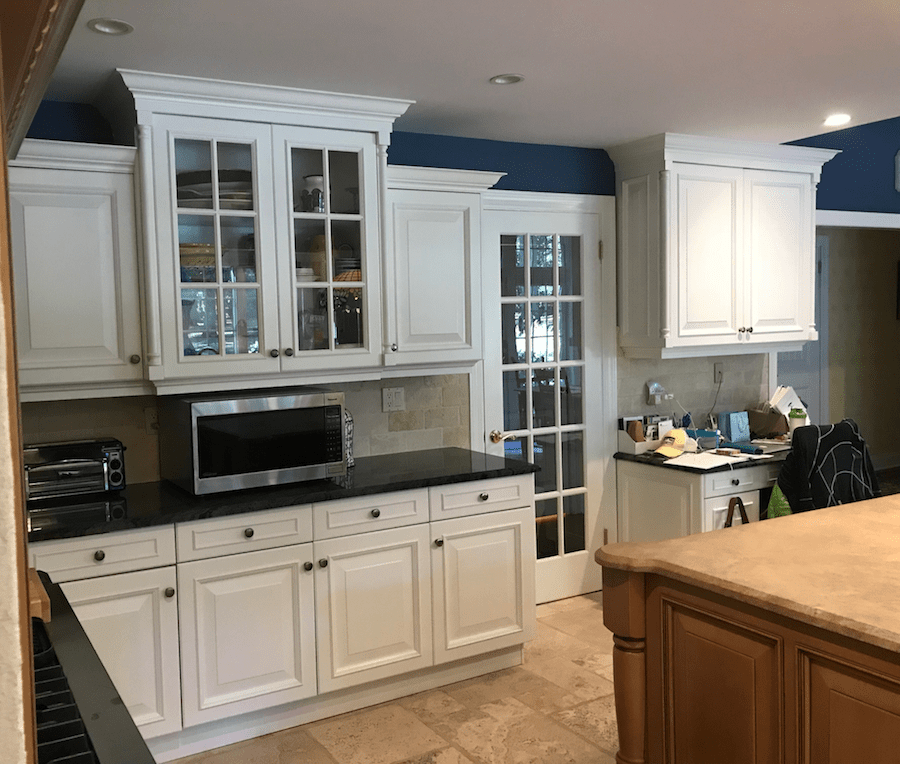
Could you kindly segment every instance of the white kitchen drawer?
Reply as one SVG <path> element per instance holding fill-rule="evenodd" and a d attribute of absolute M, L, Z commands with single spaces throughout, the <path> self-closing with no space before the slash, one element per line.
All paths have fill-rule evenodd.
<path fill-rule="evenodd" d="M 357 497 L 318 503 L 313 506 L 313 524 L 314 536 L 316 540 L 335 538 L 358 533 L 392 528 L 428 522 L 428 489 L 418 489 L 391 493 Z"/>
<path fill-rule="evenodd" d="M 533 476 L 529 475 L 501 478 L 437 486 L 429 489 L 431 521 L 528 506 L 534 502 Z"/>
<path fill-rule="evenodd" d="M 728 494 L 734 494 L 744 491 L 757 490 L 774 485 L 776 479 L 781 466 L 781 462 L 767 464 L 750 467 L 744 467 L 732 470 L 712 473 L 704 476 L 705 486 L 705 496 L 710 497 Z"/>
<path fill-rule="evenodd" d="M 175 533 L 172 524 L 150 528 L 33 543 L 29 545 L 30 565 L 46 572 L 55 583 L 172 565 L 175 563 Z"/>
<path fill-rule="evenodd" d="M 302 505 L 271 510 L 266 510 L 177 524 L 175 530 L 177 557 L 179 562 L 189 561 L 310 542 L 312 538 L 312 505 Z"/>
<path fill-rule="evenodd" d="M 702 521 L 702 532 L 722 529 L 726 520 L 728 507 L 731 499 L 736 496 L 741 499 L 750 522 L 759 521 L 760 508 L 759 504 L 760 498 L 759 491 L 751 491 L 706 499 L 704 503 L 704 509 Z M 732 527 L 740 526 L 743 522 L 738 508 L 736 505 L 733 517 Z"/>

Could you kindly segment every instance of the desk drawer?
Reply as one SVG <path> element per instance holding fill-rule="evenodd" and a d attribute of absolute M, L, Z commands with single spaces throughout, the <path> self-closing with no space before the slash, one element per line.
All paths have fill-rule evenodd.
<path fill-rule="evenodd" d="M 303 505 L 234 515 L 178 524 L 175 530 L 178 561 L 198 560 L 245 552 L 262 550 L 308 542 L 312 541 L 312 505 Z"/>
<path fill-rule="evenodd" d="M 313 508 L 314 535 L 316 540 L 335 538 L 360 533 L 399 527 L 428 522 L 428 489 L 422 488 L 413 490 L 343 499 L 315 504 Z"/>
<path fill-rule="evenodd" d="M 707 498 L 738 493 L 770 487 L 774 484 L 780 469 L 780 463 L 774 464 L 767 463 L 759 466 L 737 468 L 733 470 L 712 473 L 704 476 L 704 494 Z"/>
<path fill-rule="evenodd" d="M 30 566 L 46 572 L 54 583 L 70 581 L 171 565 L 175 564 L 175 543 L 173 525 L 150 528 L 33 543 L 29 547 Z"/>

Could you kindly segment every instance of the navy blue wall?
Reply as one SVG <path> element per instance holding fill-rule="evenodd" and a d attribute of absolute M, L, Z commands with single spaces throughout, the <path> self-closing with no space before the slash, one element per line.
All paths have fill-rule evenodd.
<path fill-rule="evenodd" d="M 495 188 L 529 191 L 615 195 L 615 183 L 613 163 L 604 150 L 417 134 L 397 131 L 392 133 L 388 157 L 389 164 L 507 172 Z M 27 134 L 31 138 L 96 143 L 112 143 L 112 129 L 94 106 L 50 101 L 43 101 Z"/>
<path fill-rule="evenodd" d="M 895 157 L 900 147 L 900 117 L 898 117 L 798 140 L 792 144 L 824 148 L 840 149 L 842 153 L 824 165 L 821 180 L 817 190 L 817 209 L 838 210 L 889 213 L 900 213 L 900 192 L 895 191 Z"/>

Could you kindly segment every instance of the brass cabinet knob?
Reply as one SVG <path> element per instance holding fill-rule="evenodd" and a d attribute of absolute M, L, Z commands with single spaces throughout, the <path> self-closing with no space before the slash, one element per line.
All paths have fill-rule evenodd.
<path fill-rule="evenodd" d="M 434 542 L 435 546 L 440 547 L 442 547 L 444 543 L 444 539 L 442 538 L 436 538 Z"/>
<path fill-rule="evenodd" d="M 479 493 L 478 499 L 481 501 L 487 501 L 489 498 L 489 494 L 485 492 L 480 494 Z"/>
<path fill-rule="evenodd" d="M 289 347 L 284 350 L 284 355 L 289 357 L 294 355 L 294 349 Z"/>
<path fill-rule="evenodd" d="M 246 528 L 244 531 L 244 536 L 249 539 L 253 537 L 254 536 L 254 532 L 253 528 Z"/>
<path fill-rule="evenodd" d="M 328 563 L 327 557 L 319 560 L 319 565 L 322 569 L 323 568 L 327 567 Z"/>
<path fill-rule="evenodd" d="M 304 563 L 303 567 L 305 571 L 311 571 L 313 568 L 313 563 L 308 561 L 308 562 Z"/>
<path fill-rule="evenodd" d="M 171 599 L 175 594 L 175 590 L 173 587 L 169 587 L 164 590 L 164 596 L 167 598 Z"/>
<path fill-rule="evenodd" d="M 141 361 L 141 356 L 138 354 L 132 354 L 130 357 L 130 363 L 135 365 L 140 363 Z"/>
<path fill-rule="evenodd" d="M 377 518 L 381 515 L 380 509 L 376 508 L 372 510 L 371 511 L 371 515 L 373 518 Z"/>
<path fill-rule="evenodd" d="M 105 552 L 102 550 L 97 550 L 94 554 L 93 556 L 96 561 L 100 562 L 104 560 L 105 558 Z"/>
<path fill-rule="evenodd" d="M 278 350 L 276 349 L 272 349 L 269 353 L 272 358 L 276 358 L 280 355 Z"/>

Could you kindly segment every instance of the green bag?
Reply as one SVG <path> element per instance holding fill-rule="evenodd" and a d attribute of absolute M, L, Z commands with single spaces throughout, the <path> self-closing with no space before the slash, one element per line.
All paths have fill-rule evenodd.
<path fill-rule="evenodd" d="M 776 483 L 772 491 L 768 505 L 767 512 L 767 517 L 770 518 L 784 516 L 792 514 L 790 506 L 786 498 L 780 488 Z"/>

